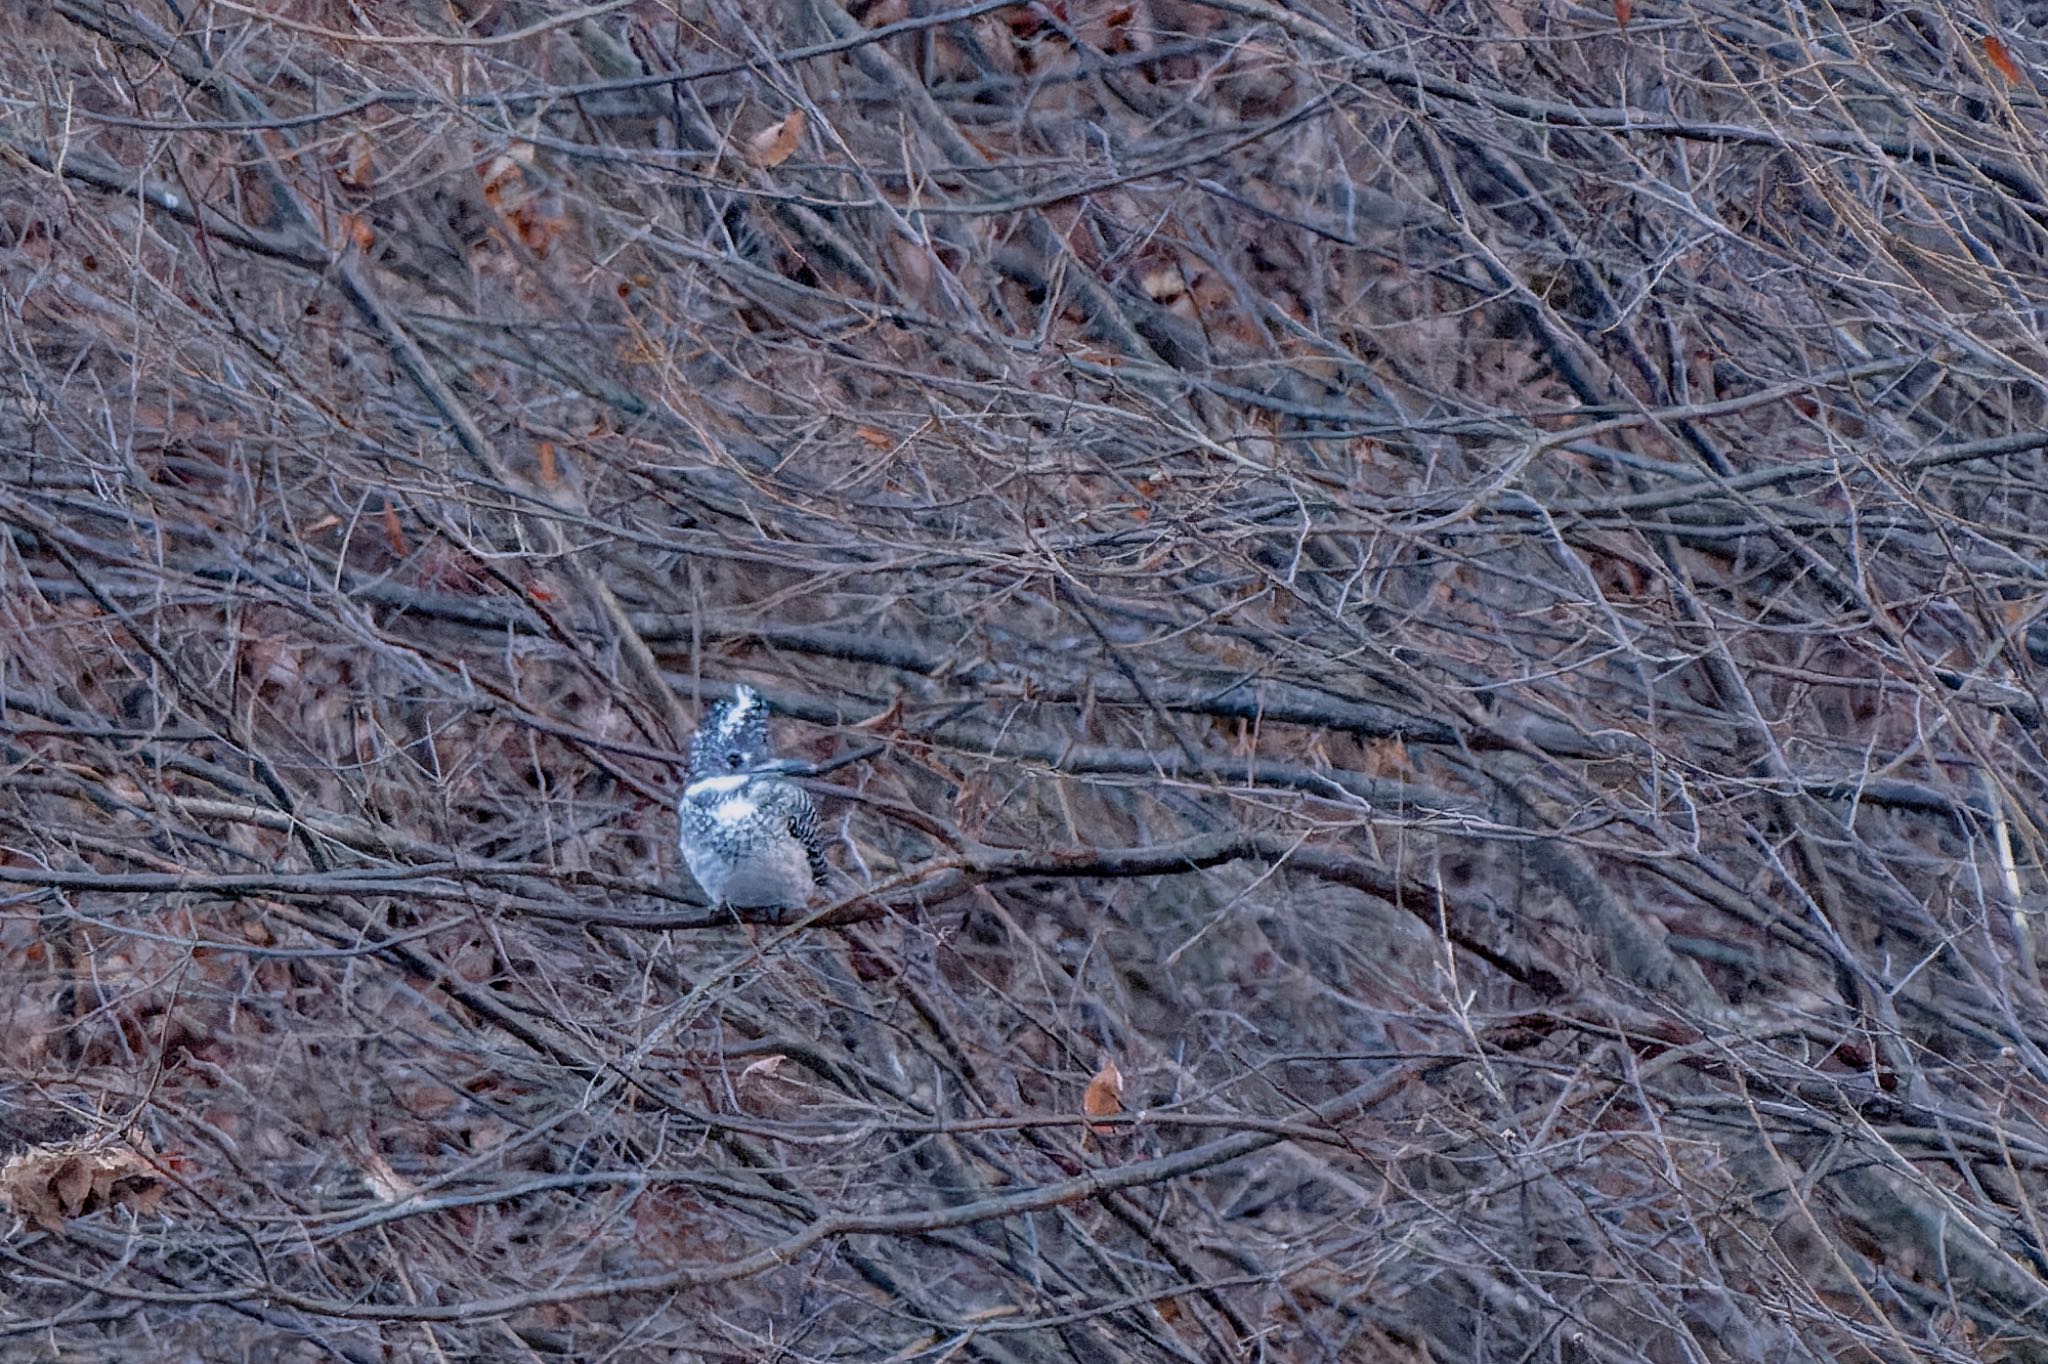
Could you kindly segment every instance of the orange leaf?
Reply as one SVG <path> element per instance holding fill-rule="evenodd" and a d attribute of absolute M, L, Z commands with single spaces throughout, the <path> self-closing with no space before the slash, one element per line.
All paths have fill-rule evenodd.
<path fill-rule="evenodd" d="M 556 462 L 556 447 L 552 441 L 541 441 L 538 447 L 540 477 L 543 485 L 550 489 L 559 487 L 560 477 Z"/>
<path fill-rule="evenodd" d="M 368 135 L 358 132 L 346 144 L 347 162 L 336 170 L 337 178 L 348 188 L 367 189 L 375 179 L 375 164 L 374 143 Z"/>
<path fill-rule="evenodd" d="M 1983 40 L 1983 46 L 1988 58 L 2008 84 L 2017 85 L 2022 84 L 2023 76 L 2021 69 L 2001 39 L 1995 35 L 1988 35 Z"/>
<path fill-rule="evenodd" d="M 807 117 L 802 109 L 795 109 L 781 121 L 758 132 L 749 140 L 746 155 L 751 164 L 761 168 L 770 168 L 781 164 L 794 152 L 805 130 Z"/>
<path fill-rule="evenodd" d="M 383 523 L 388 546 L 395 557 L 404 558 L 410 553 L 404 536 L 397 508 L 394 502 L 387 497 L 383 511 Z"/>
<path fill-rule="evenodd" d="M 1084 1092 L 1083 1103 L 1084 1114 L 1092 1118 L 1114 1116 L 1122 1111 L 1123 1079 L 1114 1061 L 1110 1060 L 1091 1078 Z M 1091 1129 L 1099 1134 L 1113 1133 L 1116 1129 L 1112 1124 L 1091 1124 Z"/>
<path fill-rule="evenodd" d="M 1618 27 L 1625 31 L 1632 16 L 1632 0 L 1613 0 L 1613 11 Z"/>
<path fill-rule="evenodd" d="M 532 163 L 534 156 L 534 147 L 527 143 L 513 143 L 503 152 L 482 163 L 478 170 L 482 191 L 487 202 L 497 207 L 507 195 L 507 191 L 524 185 L 525 175 L 524 167 Z"/>
<path fill-rule="evenodd" d="M 893 438 L 886 433 L 870 426 L 862 426 L 856 428 L 856 436 L 876 450 L 886 450 L 894 444 Z"/>
<path fill-rule="evenodd" d="M 537 255 L 545 256 L 567 228 L 566 220 L 558 214 L 547 210 L 547 206 L 526 205 L 509 210 L 507 217 L 522 242 Z"/>
<path fill-rule="evenodd" d="M 343 215 L 340 221 L 341 236 L 345 242 L 354 246 L 361 251 L 368 252 L 375 244 L 376 238 L 374 230 L 369 223 L 361 214 L 348 213 Z"/>

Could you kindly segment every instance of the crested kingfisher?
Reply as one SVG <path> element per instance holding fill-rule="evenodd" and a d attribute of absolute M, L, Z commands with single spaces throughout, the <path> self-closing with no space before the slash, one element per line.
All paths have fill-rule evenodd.
<path fill-rule="evenodd" d="M 730 698 L 714 703 L 702 719 L 689 747 L 685 785 L 679 806 L 681 857 L 712 903 L 740 907 L 801 908 L 826 876 L 817 809 L 810 795 L 786 776 L 801 765 L 774 758 L 770 745 L 767 707 L 757 692 L 741 684 Z"/>

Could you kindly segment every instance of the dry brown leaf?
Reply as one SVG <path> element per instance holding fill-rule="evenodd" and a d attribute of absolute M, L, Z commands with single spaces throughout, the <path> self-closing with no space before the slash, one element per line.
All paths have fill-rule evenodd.
<path fill-rule="evenodd" d="M 374 142 L 367 133 L 357 132 L 345 144 L 346 162 L 336 170 L 337 179 L 348 188 L 369 189 L 375 178 L 375 159 Z"/>
<path fill-rule="evenodd" d="M 1154 301 L 1164 304 L 1184 297 L 1187 292 L 1186 280 L 1182 270 L 1173 266 L 1166 266 L 1146 272 L 1139 281 L 1141 289 Z"/>
<path fill-rule="evenodd" d="M 1995 35 L 1987 35 L 1983 40 L 1983 46 L 1988 58 L 2008 84 L 2019 85 L 2023 80 L 2023 72 L 2002 40 Z"/>
<path fill-rule="evenodd" d="M 62 1213 L 46 1172 L 32 1165 L 37 1153 L 32 1151 L 15 1157 L 0 1169 L 0 1199 L 11 1212 L 27 1218 L 46 1230 L 61 1232 Z"/>
<path fill-rule="evenodd" d="M 1625 31 L 1632 16 L 1632 0 L 1613 0 L 1613 11 L 1618 27 Z"/>
<path fill-rule="evenodd" d="M 97 1182 L 97 1162 L 89 1160 L 84 1153 L 74 1153 L 59 1161 L 50 1177 L 50 1186 L 67 1216 L 76 1215 L 85 1205 Z"/>
<path fill-rule="evenodd" d="M 761 168 L 770 168 L 779 165 L 793 154 L 805 130 L 807 117 L 802 109 L 794 109 L 781 121 L 758 132 L 749 139 L 746 155 L 750 163 Z"/>
<path fill-rule="evenodd" d="M 400 558 L 407 557 L 409 551 L 395 502 L 387 497 L 384 503 L 382 518 L 388 547 L 393 555 Z"/>
<path fill-rule="evenodd" d="M 1109 1059 L 1090 1080 L 1084 1092 L 1083 1103 L 1084 1113 L 1091 1118 L 1110 1117 L 1122 1112 L 1123 1078 L 1114 1061 Z M 1110 1124 L 1091 1124 L 1091 1130 L 1099 1134 L 1113 1133 L 1117 1128 Z"/>
<path fill-rule="evenodd" d="M 532 204 L 519 205 L 507 211 L 507 219 L 522 243 L 537 255 L 545 257 L 567 229 L 567 222 L 552 195 Z"/>
<path fill-rule="evenodd" d="M 152 1164 L 147 1139 L 132 1133 L 130 1145 L 31 1147 L 0 1166 L 0 1204 L 49 1231 L 61 1233 L 64 1220 L 118 1205 L 142 1214 L 152 1213 L 169 1189 Z"/>
<path fill-rule="evenodd" d="M 525 169 L 534 159 L 534 149 L 531 143 L 514 143 L 503 152 L 482 163 L 478 170 L 481 189 L 486 201 L 495 207 L 502 207 L 510 189 L 525 187 Z"/>
<path fill-rule="evenodd" d="M 787 1059 L 783 1054 L 775 1054 L 757 1060 L 747 1065 L 743 1070 L 739 1078 L 742 1085 L 752 1078 L 772 1078 Z"/>
<path fill-rule="evenodd" d="M 379 1200 L 390 1203 L 401 1202 L 416 1195 L 418 1186 L 396 1172 L 387 1159 L 378 1152 L 370 1152 L 364 1160 L 362 1167 L 363 1178 L 371 1191 Z"/>
<path fill-rule="evenodd" d="M 979 838 L 984 835 L 990 822 L 1001 807 L 1001 794 L 996 782 L 987 771 L 976 771 L 969 774 L 958 786 L 953 805 L 954 823 L 968 837 Z"/>
<path fill-rule="evenodd" d="M 365 252 L 369 251 L 376 243 L 375 231 L 363 215 L 355 213 L 345 213 L 340 221 L 342 239 L 345 243 Z"/>
<path fill-rule="evenodd" d="M 1417 772 L 1403 740 L 1397 736 L 1386 736 L 1369 741 L 1365 746 L 1365 770 L 1376 777 L 1384 779 L 1412 779 Z"/>
<path fill-rule="evenodd" d="M 759 1058 L 748 1064 L 739 1075 L 735 1086 L 736 1096 L 744 1111 L 768 1118 L 793 1118 L 814 1100 L 799 1071 L 785 1077 L 781 1073 L 788 1058 L 780 1053 Z"/>

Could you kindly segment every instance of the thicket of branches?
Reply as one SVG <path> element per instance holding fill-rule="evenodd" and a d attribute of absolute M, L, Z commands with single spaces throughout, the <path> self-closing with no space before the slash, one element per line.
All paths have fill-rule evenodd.
<path fill-rule="evenodd" d="M 2048 1008 L 2038 968 L 2048 768 L 2040 744 L 2048 622 L 2048 168 L 2034 31 L 1971 6 L 1788 2 L 737 0 L 52 0 L 0 16 L 0 1162 L 0 1358 L 306 1361 L 744 1359 L 1600 1361 L 2048 1359 Z M 742 680 L 763 690 L 831 825 L 834 881 L 807 915 L 706 907 L 674 852 L 675 757 L 704 701 Z"/>

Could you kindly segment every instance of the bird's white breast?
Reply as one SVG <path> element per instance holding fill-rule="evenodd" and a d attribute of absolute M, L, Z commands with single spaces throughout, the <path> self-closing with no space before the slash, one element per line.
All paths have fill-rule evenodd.
<path fill-rule="evenodd" d="M 701 778 L 690 783 L 685 789 L 685 798 L 694 801 L 704 801 L 714 795 L 730 795 L 745 786 L 750 779 L 747 773 L 738 773 Z"/>
<path fill-rule="evenodd" d="M 754 817 L 758 810 L 756 802 L 744 796 L 732 795 L 721 802 L 711 810 L 714 821 L 725 827 L 736 826 Z"/>

